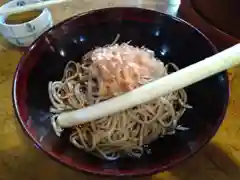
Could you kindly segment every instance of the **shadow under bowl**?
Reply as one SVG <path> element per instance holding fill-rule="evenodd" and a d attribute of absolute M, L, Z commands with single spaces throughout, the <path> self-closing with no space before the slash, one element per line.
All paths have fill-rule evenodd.
<path fill-rule="evenodd" d="M 216 53 L 216 49 L 212 43 L 200 32 L 195 28 L 182 20 L 158 12 L 136 8 L 107 8 L 88 12 L 71 18 L 57 25 L 45 33 L 34 43 L 29 48 L 20 61 L 15 74 L 13 85 L 13 102 L 17 117 L 25 132 L 34 142 L 36 146 L 40 148 L 55 160 L 75 169 L 96 174 L 117 176 L 130 175 L 145 175 L 160 172 L 170 168 L 194 154 L 214 136 L 224 118 L 228 102 L 229 94 L 227 73 L 225 71 L 186 88 L 188 96 L 188 103 L 192 105 L 193 109 L 187 110 L 179 123 L 191 129 L 187 131 L 179 131 L 174 135 L 161 138 L 150 144 L 151 154 L 138 159 L 123 158 L 116 161 L 108 161 L 102 160 L 74 147 L 69 143 L 67 133 L 60 138 L 56 137 L 52 129 L 50 121 L 51 114 L 49 111 L 50 103 L 48 95 L 48 82 L 53 81 L 60 80 L 62 76 L 64 67 L 69 60 L 79 61 L 83 55 L 94 47 L 101 46 L 112 43 L 118 33 L 120 36 L 119 43 L 131 41 L 131 45 L 144 46 L 155 51 L 156 56 L 166 63 L 173 62 L 180 68 L 188 66 Z"/>

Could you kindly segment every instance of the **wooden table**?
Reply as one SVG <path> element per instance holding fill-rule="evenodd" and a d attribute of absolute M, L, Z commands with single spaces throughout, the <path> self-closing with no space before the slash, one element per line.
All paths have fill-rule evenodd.
<path fill-rule="evenodd" d="M 0 134 L 0 180 L 14 180 L 18 179 L 27 180 L 71 180 L 106 179 L 110 178 L 95 177 L 71 170 L 47 157 L 44 153 L 34 147 L 32 143 L 24 134 L 20 128 L 15 118 L 12 107 L 11 95 L 12 81 L 14 71 L 22 53 L 16 48 L 8 44 L 1 36 L 0 41 L 1 46 L 0 49 L 0 122 L 1 127 Z M 142 179 L 165 180 L 240 180 L 240 101 L 236 101 L 240 98 L 240 68 L 231 69 L 231 97 L 228 111 L 225 120 L 217 134 L 208 145 L 207 145 L 198 153 L 193 157 L 170 171 L 156 175 L 152 177 L 136 178 L 128 178 L 131 179 Z M 137 6 L 141 6 L 162 11 L 167 11 L 165 2 L 158 0 L 130 0 L 114 1 L 106 0 L 102 1 L 78 0 L 74 0 L 69 6 L 60 6 L 51 8 L 56 22 L 60 21 L 74 14 L 94 8 L 127 4 L 130 5 L 135 5 L 140 2 Z"/>

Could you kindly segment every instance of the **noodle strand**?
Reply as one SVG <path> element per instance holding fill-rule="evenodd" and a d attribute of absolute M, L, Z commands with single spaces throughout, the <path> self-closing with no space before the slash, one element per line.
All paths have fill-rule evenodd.
<path fill-rule="evenodd" d="M 89 52 L 83 56 L 81 63 L 72 61 L 68 62 L 64 70 L 63 76 L 61 81 L 49 82 L 49 98 L 52 104 L 50 111 L 54 113 L 52 121 L 53 126 L 58 126 L 54 121 L 59 113 L 66 111 L 79 109 L 108 99 L 119 95 L 162 77 L 171 73 L 169 69 L 178 70 L 178 67 L 172 63 L 165 65 L 158 59 L 154 57 L 154 52 L 143 47 L 141 48 L 133 47 L 128 43 L 124 43 L 119 45 L 114 42 L 113 44 L 99 48 Z M 174 134 L 176 129 L 181 130 L 188 130 L 177 123 L 187 108 L 192 108 L 187 103 L 187 93 L 182 89 L 158 98 L 154 100 L 108 117 L 101 118 L 92 122 L 79 125 L 72 128 L 72 132 L 70 136 L 70 142 L 76 147 L 92 153 L 99 157 L 109 160 L 115 160 L 123 155 L 127 155 L 135 157 L 141 157 L 145 152 L 145 146 L 160 137 Z"/>

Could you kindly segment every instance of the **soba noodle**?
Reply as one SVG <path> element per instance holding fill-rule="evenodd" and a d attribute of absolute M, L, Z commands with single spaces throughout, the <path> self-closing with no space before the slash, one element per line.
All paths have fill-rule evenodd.
<path fill-rule="evenodd" d="M 134 47 L 126 43 L 119 44 L 113 44 L 91 51 L 84 56 L 80 62 L 76 62 L 70 61 L 65 68 L 62 80 L 49 83 L 49 96 L 52 103 L 51 112 L 59 114 L 65 111 L 75 110 L 81 108 L 100 102 L 134 89 L 142 85 L 150 82 L 167 75 L 170 67 L 178 71 L 178 68 L 173 64 L 164 65 L 161 61 L 154 56 L 154 52 L 145 48 Z M 185 91 L 181 89 L 152 101 L 98 120 L 73 127 L 70 142 L 75 146 L 88 152 L 91 152 L 98 156 L 108 160 L 114 160 L 118 158 L 122 155 L 128 155 L 136 157 L 140 157 L 144 152 L 144 146 L 161 137 L 174 134 L 177 128 L 184 130 L 186 129 L 178 125 L 178 121 L 184 113 L 186 109 L 191 107 L 187 104 L 187 96 Z"/>

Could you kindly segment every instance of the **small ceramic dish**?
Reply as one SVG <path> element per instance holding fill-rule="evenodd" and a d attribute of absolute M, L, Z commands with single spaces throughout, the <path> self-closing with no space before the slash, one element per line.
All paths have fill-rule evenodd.
<path fill-rule="evenodd" d="M 28 46 L 34 41 L 44 32 L 53 26 L 53 22 L 51 12 L 46 8 L 42 10 L 41 11 L 38 16 L 33 19 L 29 20 L 29 21 L 17 24 L 8 24 L 6 20 L 7 20 L 8 16 L 1 15 L 0 18 L 0 33 L 11 43 L 17 46 L 24 47 Z M 25 6 L 23 5 L 39 2 L 38 0 L 13 0 L 0 7 L 0 11 L 6 8 L 12 8 L 18 6 Z"/>

